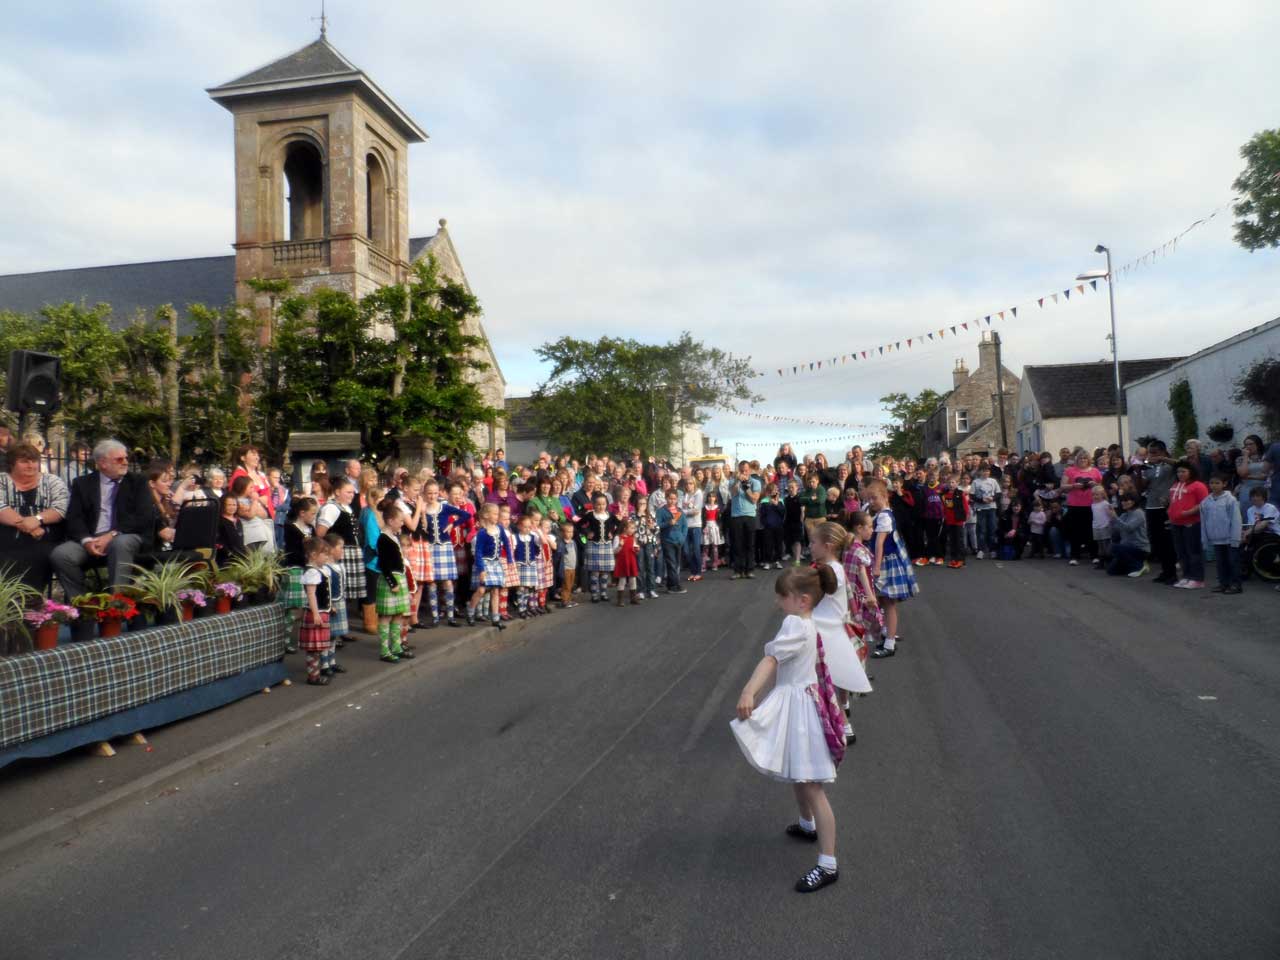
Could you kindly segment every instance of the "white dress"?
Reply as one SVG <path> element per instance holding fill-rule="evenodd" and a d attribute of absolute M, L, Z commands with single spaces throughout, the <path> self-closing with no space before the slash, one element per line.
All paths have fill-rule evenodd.
<path fill-rule="evenodd" d="M 816 631 L 813 620 L 789 614 L 784 620 L 776 637 L 765 645 L 764 652 L 778 661 L 776 681 L 773 689 L 755 708 L 750 719 L 730 721 L 731 729 L 749 763 L 760 772 L 772 778 L 787 782 L 835 782 L 836 768 L 827 745 L 812 686 L 817 684 L 817 660 Z"/>
<path fill-rule="evenodd" d="M 857 654 L 857 649 L 844 627 L 848 619 L 848 580 L 842 564 L 834 561 L 827 561 L 837 578 L 837 588 L 835 592 L 824 597 L 813 611 L 812 618 L 818 634 L 822 637 L 825 661 L 833 683 L 836 687 L 854 693 L 871 693 L 872 687 Z"/>

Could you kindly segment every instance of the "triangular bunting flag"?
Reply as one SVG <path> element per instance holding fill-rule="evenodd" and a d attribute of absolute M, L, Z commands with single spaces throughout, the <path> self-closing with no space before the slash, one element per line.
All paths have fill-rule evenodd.
<path fill-rule="evenodd" d="M 1010 308 L 1013 317 L 1016 318 L 1017 316 L 1017 312 L 1018 308 L 1016 307 L 1015 307 Z"/>
<path fill-rule="evenodd" d="M 1058 302 L 1059 294 L 1055 293 L 1051 295 L 1054 303 L 1057 304 L 1059 301 Z"/>
<path fill-rule="evenodd" d="M 1095 279 L 1090 282 L 1091 283 L 1091 287 L 1096 291 L 1098 281 Z"/>
<path fill-rule="evenodd" d="M 1066 299 L 1069 300 L 1071 294 L 1071 290 L 1066 288 L 1063 292 L 1063 293 Z"/>
<path fill-rule="evenodd" d="M 1005 311 L 1001 311 L 998 313 L 998 317 L 1002 322 L 1004 319 L 1004 315 Z"/>
<path fill-rule="evenodd" d="M 862 351 L 862 356 L 864 360 L 867 358 L 867 351 Z"/>
<path fill-rule="evenodd" d="M 783 376 L 783 371 L 782 369 L 778 369 L 778 371 L 777 371 L 779 376 Z"/>
<path fill-rule="evenodd" d="M 895 348 L 900 351 L 901 347 L 901 343 L 900 341 L 895 343 Z"/>
<path fill-rule="evenodd" d="M 817 364 L 817 368 L 820 370 L 822 366 L 822 361 L 818 361 Z"/>
<path fill-rule="evenodd" d="M 809 367 L 810 371 L 814 370 L 814 363 L 810 362 Z"/>
<path fill-rule="evenodd" d="M 926 335 L 930 341 L 934 339 L 934 334 L 930 333 Z"/>
<path fill-rule="evenodd" d="M 1044 300 L 1043 296 L 1042 298 L 1038 298 L 1038 304 L 1040 308 L 1043 308 Z"/>
<path fill-rule="evenodd" d="M 884 349 L 884 347 L 882 346 L 878 348 L 881 355 L 883 355 Z"/>
<path fill-rule="evenodd" d="M 793 375 L 797 373 L 798 368 L 795 366 L 793 366 Z"/>
<path fill-rule="evenodd" d="M 908 338 L 907 345 L 908 343 L 908 347 L 910 350 L 912 343 L 912 338 Z"/>
<path fill-rule="evenodd" d="M 991 322 L 991 318 L 990 315 L 986 315 L 984 318 L 986 322 L 987 322 L 989 326 Z"/>
<path fill-rule="evenodd" d="M 943 329 L 939 329 L 938 334 L 940 339 L 945 338 L 945 332 Z"/>
<path fill-rule="evenodd" d="M 1084 291 L 1084 287 L 1083 284 L 1079 284 L 1076 288 L 1077 293 L 1082 295 Z"/>
<path fill-rule="evenodd" d="M 968 323 L 964 321 L 961 325 L 963 329 L 967 331 L 968 329 Z"/>

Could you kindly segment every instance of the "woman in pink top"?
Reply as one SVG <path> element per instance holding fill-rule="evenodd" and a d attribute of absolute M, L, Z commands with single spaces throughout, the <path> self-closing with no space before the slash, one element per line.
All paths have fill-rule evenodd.
<path fill-rule="evenodd" d="M 1201 539 L 1200 503 L 1209 495 L 1208 489 L 1198 478 L 1198 471 L 1191 461 L 1181 460 L 1175 466 L 1176 481 L 1171 488 L 1168 515 L 1175 548 L 1183 577 L 1172 586 L 1188 589 L 1195 589 L 1204 587 L 1204 564 Z"/>
<path fill-rule="evenodd" d="M 1099 470 L 1092 466 L 1092 458 L 1086 451 L 1081 450 L 1077 454 L 1074 465 L 1065 468 L 1059 489 L 1065 491 L 1067 508 L 1065 520 L 1066 533 L 1071 547 L 1070 565 L 1076 565 L 1086 549 L 1092 560 L 1096 558 L 1097 547 L 1092 534 L 1092 486 L 1102 482 L 1102 476 Z"/>

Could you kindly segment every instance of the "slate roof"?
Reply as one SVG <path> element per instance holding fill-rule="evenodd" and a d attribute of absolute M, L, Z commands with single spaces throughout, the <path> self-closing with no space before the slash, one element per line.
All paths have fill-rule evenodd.
<path fill-rule="evenodd" d="M 504 400 L 504 415 L 508 426 L 506 433 L 507 441 L 540 439 L 543 435 L 533 414 L 531 407 L 531 397 L 509 397 Z"/>
<path fill-rule="evenodd" d="M 189 305 L 195 302 L 217 308 L 232 304 L 235 296 L 235 256 L 220 256 L 79 268 L 0 276 L 0 309 L 33 315 L 43 307 L 67 302 L 84 303 L 89 306 L 104 303 L 111 305 L 114 325 L 121 326 L 131 321 L 139 311 L 149 319 L 160 305 L 171 303 L 177 308 L 181 322 Z M 411 259 L 427 246 L 433 236 L 412 238 L 409 242 Z"/>
<path fill-rule="evenodd" d="M 1043 419 L 1074 417 L 1105 416 L 1114 414 L 1114 378 L 1113 365 L 1109 360 L 1090 363 L 1025 366 L 1023 379 L 1031 388 Z M 1171 357 L 1128 361 L 1121 361 L 1121 383 L 1125 384 L 1168 368 L 1184 358 Z M 1122 393 L 1122 411 L 1127 413 L 1127 398 Z"/>
<path fill-rule="evenodd" d="M 275 61 L 211 89 L 218 90 L 241 86 L 346 74 L 357 74 L 362 72 L 333 47 L 325 38 L 321 38 Z"/>

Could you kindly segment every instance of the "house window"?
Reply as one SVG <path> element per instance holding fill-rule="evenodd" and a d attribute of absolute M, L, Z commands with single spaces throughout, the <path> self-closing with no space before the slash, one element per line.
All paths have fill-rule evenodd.
<path fill-rule="evenodd" d="M 1022 408 L 1022 423 L 1029 423 L 1032 419 L 1032 407 L 1028 405 Z"/>
<path fill-rule="evenodd" d="M 957 433 L 965 433 L 969 432 L 969 419 L 967 410 L 957 410 L 955 414 L 955 429 Z"/>

